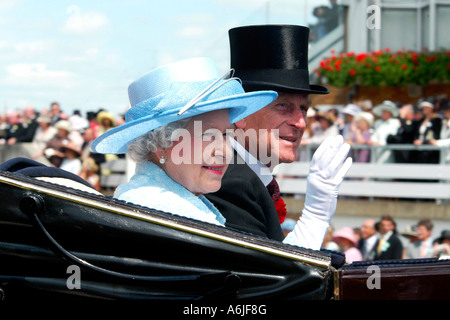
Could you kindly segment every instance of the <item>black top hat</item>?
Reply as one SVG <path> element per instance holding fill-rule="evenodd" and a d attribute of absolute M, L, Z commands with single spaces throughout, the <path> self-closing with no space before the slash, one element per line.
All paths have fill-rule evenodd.
<path fill-rule="evenodd" d="M 231 68 L 235 68 L 235 76 L 241 78 L 245 91 L 272 90 L 284 92 L 314 94 L 329 94 L 329 89 L 319 85 L 310 85 L 308 67 L 308 50 L 309 28 L 295 25 L 256 25 L 233 28 L 229 30 L 231 57 Z"/>

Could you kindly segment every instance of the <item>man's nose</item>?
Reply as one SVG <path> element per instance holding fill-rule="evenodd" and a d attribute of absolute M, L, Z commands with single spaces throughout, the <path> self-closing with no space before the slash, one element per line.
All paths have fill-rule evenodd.
<path fill-rule="evenodd" d="M 304 129 L 306 126 L 306 122 L 305 113 L 302 111 L 304 110 L 296 109 L 290 116 L 289 124 L 297 128 L 298 129 Z"/>

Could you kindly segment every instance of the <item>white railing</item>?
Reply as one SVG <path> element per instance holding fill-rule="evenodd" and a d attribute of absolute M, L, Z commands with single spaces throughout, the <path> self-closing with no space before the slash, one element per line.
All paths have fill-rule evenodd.
<path fill-rule="evenodd" d="M 387 198 L 394 199 L 433 199 L 440 203 L 444 200 L 450 200 L 450 164 L 446 164 L 444 160 L 449 148 L 443 148 L 428 146 L 394 145 L 383 147 L 353 146 L 353 148 L 370 148 L 374 157 L 370 163 L 362 163 L 354 162 L 339 190 L 339 195 L 349 197 Z M 282 164 L 278 166 L 276 173 L 281 193 L 306 195 L 306 179 L 309 169 L 309 161 L 299 161 L 289 164 Z M 377 163 L 376 155 L 382 150 L 432 150 L 441 151 L 441 163 L 433 164 L 411 163 Z M 309 156 L 317 146 L 308 146 Z"/>

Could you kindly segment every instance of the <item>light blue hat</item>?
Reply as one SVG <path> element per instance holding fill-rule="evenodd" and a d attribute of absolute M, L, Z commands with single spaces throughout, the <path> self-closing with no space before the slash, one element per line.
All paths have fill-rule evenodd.
<path fill-rule="evenodd" d="M 167 65 L 154 70 L 130 84 L 128 91 L 131 108 L 127 112 L 125 116 L 126 123 L 107 131 L 93 141 L 92 150 L 97 153 L 116 154 L 126 153 L 128 143 L 154 129 L 181 119 L 220 109 L 229 109 L 230 122 L 234 123 L 261 109 L 276 99 L 278 94 L 274 91 L 260 91 L 245 93 L 238 78 L 221 78 L 212 59 L 206 58 L 192 58 Z"/>

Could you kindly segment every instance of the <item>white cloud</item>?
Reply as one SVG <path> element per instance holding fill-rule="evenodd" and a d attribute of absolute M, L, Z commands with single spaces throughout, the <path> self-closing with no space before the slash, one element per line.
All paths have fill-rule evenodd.
<path fill-rule="evenodd" d="M 7 84 L 20 85 L 29 85 L 33 86 L 46 85 L 56 85 L 64 87 L 71 87 L 75 85 L 74 79 L 76 75 L 71 72 L 63 70 L 49 70 L 45 64 L 39 63 L 15 63 L 17 64 L 12 64 L 6 67 L 7 75 L 5 81 Z"/>
<path fill-rule="evenodd" d="M 0 11 L 3 10 L 11 9 L 12 8 L 19 4 L 22 1 L 18 0 L 1 0 L 0 3 Z"/>
<path fill-rule="evenodd" d="M 207 32 L 208 31 L 204 29 L 206 28 L 199 27 L 189 26 L 182 29 L 178 32 L 178 36 L 185 37 L 202 37 L 206 36 Z"/>
<path fill-rule="evenodd" d="M 76 56 L 68 56 L 63 58 L 63 61 L 71 62 L 82 61 L 88 61 L 92 59 L 97 57 L 98 55 L 99 50 L 96 48 L 88 48 L 90 49 L 86 49 L 82 55 Z"/>
<path fill-rule="evenodd" d="M 37 40 L 39 41 L 22 42 L 15 44 L 13 44 L 13 46 L 18 53 L 36 53 L 43 52 L 45 51 L 47 46 L 48 46 L 48 42 L 44 41 L 41 41 Z"/>
<path fill-rule="evenodd" d="M 76 5 L 72 5 L 67 8 L 67 13 L 70 15 L 65 24 L 64 30 L 70 33 L 80 34 L 84 34 L 99 30 L 103 28 L 109 24 L 109 20 L 107 16 L 102 13 L 94 12 L 95 11 L 82 12 L 80 8 Z"/>
<path fill-rule="evenodd" d="M 10 41 L 6 40 L 2 40 L 1 42 L 0 40 L 0 49 L 6 50 L 10 50 L 15 53 L 21 54 L 36 53 L 41 53 L 47 50 L 48 47 L 52 45 L 50 41 L 38 40 L 26 42 L 21 42 L 13 43 Z"/>

